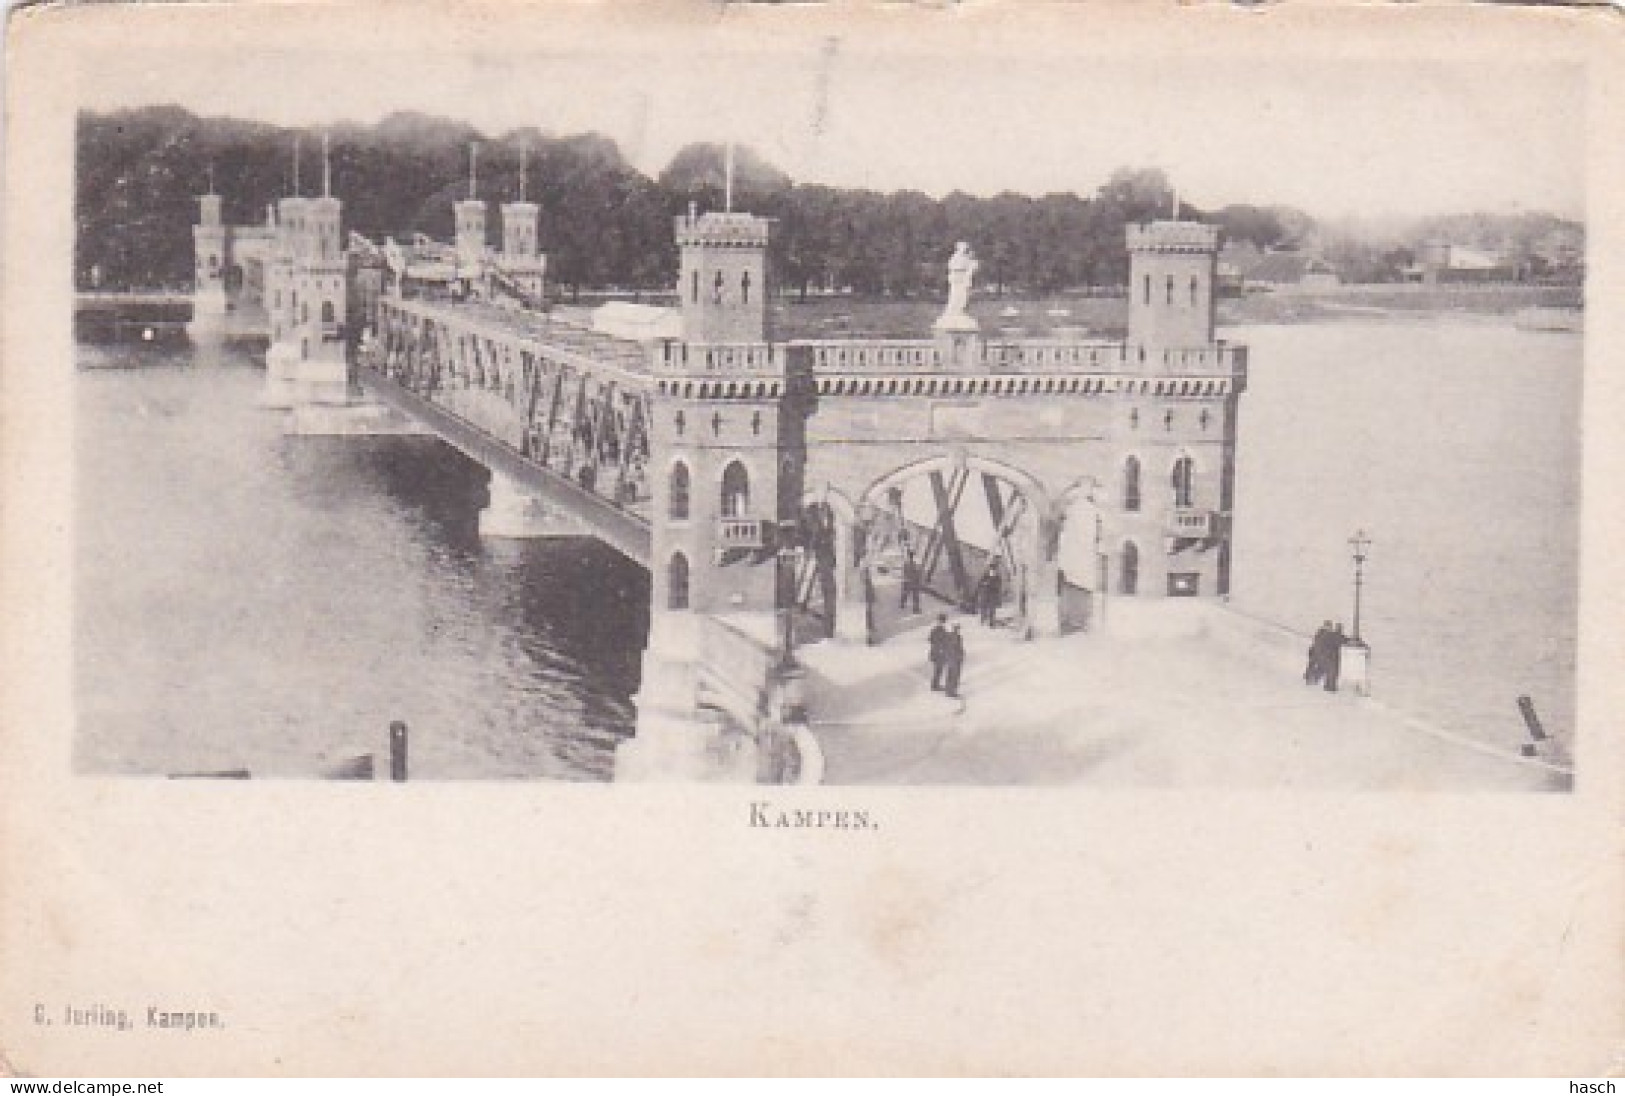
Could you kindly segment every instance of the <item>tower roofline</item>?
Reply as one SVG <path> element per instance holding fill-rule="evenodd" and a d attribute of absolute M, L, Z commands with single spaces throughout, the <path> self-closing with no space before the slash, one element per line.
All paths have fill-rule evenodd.
<path fill-rule="evenodd" d="M 1155 221 L 1146 223 L 1128 225 L 1126 231 L 1126 242 L 1129 251 L 1192 252 L 1214 252 L 1218 246 L 1218 226 L 1188 221 Z"/>
<path fill-rule="evenodd" d="M 696 215 L 691 212 L 675 218 L 675 237 L 679 246 L 767 246 L 774 220 L 748 213 L 712 211 Z"/>

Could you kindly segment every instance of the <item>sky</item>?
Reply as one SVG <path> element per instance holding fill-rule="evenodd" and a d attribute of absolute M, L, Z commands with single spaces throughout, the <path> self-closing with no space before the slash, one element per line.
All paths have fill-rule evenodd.
<path fill-rule="evenodd" d="M 1093 191 L 1119 166 L 1162 166 L 1185 200 L 1207 209 L 1234 202 L 1294 205 L 1320 217 L 1409 217 L 1444 212 L 1543 210 L 1577 218 L 1584 215 L 1584 82 L 1577 66 L 1499 62 L 1293 61 L 1188 58 L 1151 63 L 1118 55 L 1082 59 L 1060 53 L 1016 58 L 989 50 L 952 59 L 926 53 L 863 51 L 847 42 L 810 39 L 766 52 L 577 46 L 536 52 L 449 50 L 426 54 L 235 51 L 228 57 L 192 51 L 183 65 L 136 50 L 102 57 L 82 77 L 82 104 L 94 110 L 172 101 L 195 111 L 301 125 L 376 120 L 395 110 L 416 110 L 469 122 L 490 135 L 529 124 L 556 134 L 596 131 L 612 137 L 640 169 L 656 174 L 685 143 L 731 139 L 749 145 L 800 182 L 946 193 Z"/>

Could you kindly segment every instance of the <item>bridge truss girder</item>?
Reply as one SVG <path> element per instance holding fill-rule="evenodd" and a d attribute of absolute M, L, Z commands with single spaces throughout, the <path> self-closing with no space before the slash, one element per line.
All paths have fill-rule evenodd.
<path fill-rule="evenodd" d="M 640 509 L 649 501 L 649 392 L 614 374 L 554 352 L 538 340 L 501 337 L 426 313 L 395 308 L 380 309 L 378 347 L 373 364 L 408 392 L 458 413 L 514 449 L 521 458 L 623 508 Z"/>

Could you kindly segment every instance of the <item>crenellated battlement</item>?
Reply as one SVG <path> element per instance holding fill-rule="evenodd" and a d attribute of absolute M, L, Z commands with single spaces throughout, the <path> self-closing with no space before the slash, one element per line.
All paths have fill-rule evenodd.
<path fill-rule="evenodd" d="M 1128 226 L 1126 232 L 1127 247 L 1131 251 L 1148 251 L 1182 253 L 1216 252 L 1218 248 L 1218 227 L 1204 223 L 1181 221 L 1158 221 Z"/>
<path fill-rule="evenodd" d="M 689 213 L 675 218 L 675 237 L 679 247 L 693 246 L 722 247 L 732 246 L 762 248 L 767 247 L 772 221 L 747 213 L 710 211 L 703 214 Z"/>

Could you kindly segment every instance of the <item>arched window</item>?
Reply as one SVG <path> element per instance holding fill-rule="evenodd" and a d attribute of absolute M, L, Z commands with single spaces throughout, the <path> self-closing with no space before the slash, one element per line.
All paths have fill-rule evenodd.
<path fill-rule="evenodd" d="M 713 283 L 713 299 L 715 304 L 722 304 L 724 287 L 725 282 L 723 272 L 719 269 L 715 275 Z"/>
<path fill-rule="evenodd" d="M 333 325 L 336 321 L 336 316 L 333 302 L 329 300 L 322 303 L 321 312 L 321 320 L 324 325 Z"/>
<path fill-rule="evenodd" d="M 1122 549 L 1119 576 L 1119 593 L 1126 595 L 1137 594 L 1139 555 L 1137 547 L 1133 542 L 1126 542 Z"/>
<path fill-rule="evenodd" d="M 689 566 L 686 556 L 681 552 L 674 552 L 668 564 L 667 583 L 667 606 L 669 610 L 680 611 L 686 610 L 690 608 Z"/>
<path fill-rule="evenodd" d="M 209 257 L 209 269 L 213 271 L 217 270 L 220 264 L 218 255 L 211 254 Z"/>
<path fill-rule="evenodd" d="M 1168 275 L 1166 279 L 1166 288 L 1165 290 L 1166 304 L 1173 305 L 1174 296 L 1175 280 L 1172 275 Z"/>
<path fill-rule="evenodd" d="M 1181 457 L 1174 463 L 1171 479 L 1174 495 L 1174 503 L 1177 508 L 1189 508 L 1192 504 L 1194 473 L 1194 464 L 1190 457 Z"/>
<path fill-rule="evenodd" d="M 1141 507 L 1141 465 L 1137 457 L 1131 456 L 1125 461 L 1123 477 L 1123 510 L 1136 513 Z"/>
<path fill-rule="evenodd" d="M 1191 308 L 1197 307 L 1199 302 L 1199 280 L 1197 276 L 1193 275 L 1190 279 L 1189 287 L 1190 301 Z"/>
<path fill-rule="evenodd" d="M 736 460 L 728 464 L 723 473 L 721 485 L 721 513 L 723 517 L 741 518 L 746 516 L 749 510 L 749 480 L 748 473 L 744 465 Z"/>
<path fill-rule="evenodd" d="M 1143 303 L 1147 305 L 1151 304 L 1151 276 L 1148 274 L 1143 277 Z"/>
<path fill-rule="evenodd" d="M 309 306 L 309 302 L 307 301 L 301 303 L 301 323 L 308 323 L 310 314 Z"/>
<path fill-rule="evenodd" d="M 741 276 L 741 301 L 744 305 L 749 303 L 751 280 L 749 271 L 744 271 Z"/>
<path fill-rule="evenodd" d="M 699 296 L 699 273 L 696 269 L 691 276 L 691 300 L 697 304 Z"/>
<path fill-rule="evenodd" d="M 669 518 L 673 520 L 688 520 L 690 512 L 690 473 L 685 463 L 678 461 L 672 468 L 669 479 Z"/>

